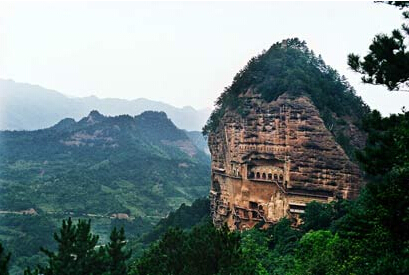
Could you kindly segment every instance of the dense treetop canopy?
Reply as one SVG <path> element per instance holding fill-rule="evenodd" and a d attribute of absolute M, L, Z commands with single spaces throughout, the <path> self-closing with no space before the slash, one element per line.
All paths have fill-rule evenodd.
<path fill-rule="evenodd" d="M 207 134 L 217 128 L 220 119 L 228 109 L 237 111 L 242 114 L 243 99 L 239 96 L 250 90 L 259 95 L 268 102 L 275 100 L 282 94 L 286 92 L 296 96 L 301 95 L 308 95 L 323 115 L 327 112 L 333 113 L 340 117 L 345 116 L 354 117 L 357 122 L 369 109 L 363 102 L 361 98 L 357 97 L 354 90 L 346 80 L 345 76 L 341 76 L 333 69 L 324 63 L 321 56 L 316 56 L 313 51 L 308 49 L 306 42 L 301 41 L 297 38 L 292 38 L 272 45 L 270 49 L 251 59 L 245 67 L 235 76 L 231 85 L 227 87 L 217 100 L 215 109 L 203 130 L 203 134 Z"/>

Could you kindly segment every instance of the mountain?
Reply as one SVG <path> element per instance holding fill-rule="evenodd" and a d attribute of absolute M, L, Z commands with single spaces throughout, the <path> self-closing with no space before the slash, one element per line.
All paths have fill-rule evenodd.
<path fill-rule="evenodd" d="M 216 129 L 220 120 L 227 110 L 235 110 L 244 118 L 246 114 L 245 106 L 247 99 L 246 94 L 255 94 L 266 102 L 272 102 L 285 92 L 295 96 L 305 95 L 310 99 L 318 110 L 326 128 L 330 131 L 349 156 L 353 158 L 355 148 L 363 148 L 365 144 L 365 136 L 360 128 L 362 123 L 362 118 L 369 112 L 369 108 L 355 92 L 354 88 L 348 83 L 345 77 L 340 75 L 323 61 L 321 56 L 315 56 L 313 52 L 309 50 L 305 43 L 296 38 L 286 40 L 275 44 L 267 51 L 251 59 L 245 67 L 234 78 L 232 83 L 220 96 L 216 102 L 216 106 L 204 128 L 204 133 L 208 133 Z"/>
<path fill-rule="evenodd" d="M 72 119 L 65 119 L 47 129 L 32 131 L 0 131 L 1 179 L 6 182 L 1 185 L 2 193 L 1 210 L 21 210 L 27 208 L 46 211 L 49 207 L 55 211 L 89 212 L 107 215 L 119 212 L 126 212 L 133 215 L 166 215 L 169 209 L 178 206 L 180 202 L 190 201 L 207 190 L 207 175 L 210 159 L 192 143 L 184 131 L 177 128 L 167 117 L 165 113 L 148 111 L 134 117 L 126 115 L 111 117 L 107 117 L 93 110 L 89 115 L 76 122 Z M 17 201 L 15 197 L 14 187 L 20 184 L 27 188 L 24 194 Z M 131 193 L 121 193 L 126 191 L 138 191 L 138 196 L 131 197 Z M 117 195 L 122 196 L 118 201 Z M 156 210 L 150 212 L 151 207 Z M 104 201 L 98 200 L 103 197 Z"/>
<path fill-rule="evenodd" d="M 210 155 L 210 154 L 209 148 L 207 142 L 207 137 L 205 136 L 203 136 L 202 132 L 196 131 L 186 131 L 186 133 L 189 138 L 197 148 L 204 152 L 208 155 Z"/>
<path fill-rule="evenodd" d="M 17 83 L 11 80 L 0 80 L 0 130 L 33 130 L 46 128 L 67 117 L 71 117 L 75 119 L 79 119 L 87 114 L 92 110 L 98 110 L 107 115 L 117 115 L 124 114 L 137 115 L 148 110 L 165 112 L 169 117 L 179 128 L 189 130 L 200 130 L 206 122 L 210 114 L 210 109 L 196 110 L 189 106 L 181 108 L 177 108 L 164 103 L 141 98 L 134 100 L 128 100 L 111 98 L 101 99 L 94 96 L 79 98 L 74 98 L 68 97 L 56 91 L 46 89 L 37 85 L 33 85 L 22 83 Z"/>
<path fill-rule="evenodd" d="M 148 111 L 136 116 L 123 115 L 111 117 L 103 115 L 96 110 L 78 121 L 68 118 L 62 120 L 50 128 L 33 131 L 0 131 L 0 193 L 2 194 L 0 204 L 0 231 L 3 241 L 11 250 L 16 260 L 15 266 L 24 266 L 31 263 L 38 263 L 35 257 L 39 247 L 52 243 L 50 234 L 48 239 L 44 239 L 42 231 L 47 227 L 47 232 L 54 230 L 64 217 L 91 218 L 96 232 L 102 236 L 100 242 L 104 243 L 111 228 L 119 221 L 126 225 L 128 236 L 132 238 L 145 232 L 154 224 L 183 203 L 191 204 L 196 198 L 205 196 L 209 190 L 208 177 L 210 170 L 210 157 L 196 147 L 184 131 L 177 128 L 163 112 Z"/>
<path fill-rule="evenodd" d="M 207 134 L 212 158 L 212 176 L 211 199 L 213 222 L 219 226 L 227 222 L 230 228 L 243 230 L 253 227 L 260 221 L 269 224 L 274 224 L 284 217 L 291 218 L 300 223 L 299 214 L 304 212 L 306 204 L 312 201 L 327 203 L 339 199 L 352 199 L 356 198 L 362 185 L 362 175 L 357 164 L 353 162 L 353 151 L 364 146 L 366 137 L 361 125 L 362 118 L 370 110 L 355 93 L 351 86 L 319 57 L 307 48 L 306 44 L 297 39 L 289 39 L 273 45 L 269 50 L 250 60 L 246 67 L 236 75 L 231 86 L 225 89 L 217 101 L 217 106 L 204 130 Z"/>

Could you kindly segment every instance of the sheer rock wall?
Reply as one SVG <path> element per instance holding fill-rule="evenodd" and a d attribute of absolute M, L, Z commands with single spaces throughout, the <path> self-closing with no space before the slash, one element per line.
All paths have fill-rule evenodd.
<path fill-rule="evenodd" d="M 275 101 L 267 103 L 249 91 L 244 97 L 245 103 L 244 111 L 247 115 L 242 115 L 232 111 L 227 111 L 221 120 L 216 131 L 209 134 L 209 146 L 212 158 L 212 179 L 210 195 L 213 221 L 218 226 L 226 222 L 230 228 L 241 230 L 252 227 L 261 220 L 268 224 L 277 222 L 281 217 L 293 217 L 298 219 L 299 214 L 303 212 L 306 204 L 311 201 L 330 202 L 338 198 L 351 199 L 358 195 L 361 180 L 358 166 L 351 162 L 332 134 L 325 127 L 318 110 L 307 96 L 293 97 L 285 93 Z"/>

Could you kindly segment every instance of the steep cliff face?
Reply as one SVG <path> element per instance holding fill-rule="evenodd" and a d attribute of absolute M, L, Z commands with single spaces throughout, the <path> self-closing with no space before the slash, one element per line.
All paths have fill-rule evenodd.
<path fill-rule="evenodd" d="M 245 98 L 248 115 L 244 117 L 233 111 L 227 112 L 221 120 L 218 129 L 209 136 L 209 145 L 212 156 L 212 178 L 211 195 L 213 220 L 217 225 L 226 222 L 233 228 L 243 229 L 263 220 L 267 222 L 275 222 L 283 217 L 301 213 L 307 203 L 313 200 L 328 202 L 338 198 L 351 199 L 357 196 L 359 190 L 360 174 L 358 167 L 352 163 L 329 130 L 325 127 L 317 109 L 307 96 L 293 97 L 285 93 L 276 100 L 268 103 L 251 94 Z"/>
<path fill-rule="evenodd" d="M 356 164 L 351 161 L 343 149 L 337 142 L 333 127 L 325 124 L 320 111 L 307 93 L 295 93 L 291 91 L 281 93 L 275 100 L 265 100 L 259 90 L 250 87 L 238 94 L 236 99 L 241 102 L 239 108 L 228 106 L 224 108 L 212 130 L 208 132 L 209 146 L 212 157 L 212 179 L 210 195 L 213 221 L 217 226 L 227 222 L 231 229 L 240 229 L 250 228 L 260 221 L 271 223 L 277 222 L 282 217 L 298 217 L 304 210 L 306 204 L 311 201 L 330 202 L 339 198 L 352 199 L 358 195 L 361 183 L 360 172 Z M 362 140 L 361 133 L 350 121 L 346 121 L 343 134 L 355 144 Z M 358 133 L 353 137 L 353 132 Z"/>

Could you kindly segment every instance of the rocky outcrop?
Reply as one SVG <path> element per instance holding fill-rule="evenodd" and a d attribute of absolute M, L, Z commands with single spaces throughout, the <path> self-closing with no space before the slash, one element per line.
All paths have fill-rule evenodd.
<path fill-rule="evenodd" d="M 260 221 L 273 224 L 283 217 L 298 217 L 304 210 L 306 204 L 311 201 L 330 202 L 339 198 L 350 199 L 357 197 L 360 186 L 360 172 L 357 166 L 350 160 L 329 130 L 325 126 L 318 110 L 307 96 L 293 96 L 285 92 L 276 100 L 268 103 L 250 90 L 240 97 L 244 100 L 244 107 L 240 112 L 228 110 L 223 115 L 216 130 L 209 134 L 208 141 L 212 159 L 212 181 L 210 195 L 213 221 L 217 226 L 227 222 L 230 228 L 242 230 L 253 226 Z"/>

